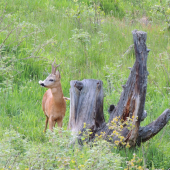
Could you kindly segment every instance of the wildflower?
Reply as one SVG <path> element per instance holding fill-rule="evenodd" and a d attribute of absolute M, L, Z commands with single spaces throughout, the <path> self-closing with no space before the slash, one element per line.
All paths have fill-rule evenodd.
<path fill-rule="evenodd" d="M 120 125 L 120 128 L 123 129 L 123 125 Z"/>
<path fill-rule="evenodd" d="M 138 168 L 139 170 L 143 170 L 143 169 L 140 165 Z"/>
<path fill-rule="evenodd" d="M 114 142 L 117 146 L 119 143 L 119 141 L 117 140 Z"/>
<path fill-rule="evenodd" d="M 70 161 L 73 163 L 75 163 L 75 161 L 73 160 Z"/>
<path fill-rule="evenodd" d="M 134 166 L 134 164 L 135 163 L 131 162 L 131 166 Z"/>
<path fill-rule="evenodd" d="M 118 136 L 120 134 L 117 132 L 114 134 Z"/>
<path fill-rule="evenodd" d="M 87 127 L 86 126 L 86 123 L 84 123 L 84 127 L 83 128 Z"/>
<path fill-rule="evenodd" d="M 126 142 L 123 142 L 120 144 L 125 145 L 126 145 Z"/>
<path fill-rule="evenodd" d="M 101 136 L 97 136 L 100 138 L 102 138 L 102 135 L 99 135 Z"/>
<path fill-rule="evenodd" d="M 118 137 L 121 139 L 124 139 L 124 137 L 122 136 Z"/>
<path fill-rule="evenodd" d="M 126 146 L 128 148 L 130 148 L 130 146 L 128 142 Z"/>
<path fill-rule="evenodd" d="M 113 134 L 116 134 L 116 131 L 114 129 Z"/>

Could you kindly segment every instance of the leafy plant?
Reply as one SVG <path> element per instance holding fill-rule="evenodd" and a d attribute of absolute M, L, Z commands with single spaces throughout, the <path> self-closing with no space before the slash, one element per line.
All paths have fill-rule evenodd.
<path fill-rule="evenodd" d="M 73 139 L 70 135 L 66 133 L 69 139 L 65 141 L 63 137 L 64 143 L 62 146 L 62 140 L 57 136 L 53 146 L 50 135 L 45 136 L 43 132 L 44 126 L 44 117 L 41 106 L 42 97 L 46 89 L 39 87 L 38 82 L 46 74 L 51 71 L 50 62 L 55 58 L 63 63 L 60 68 L 62 87 L 65 96 L 69 97 L 70 80 L 80 80 L 90 78 L 102 80 L 105 91 L 104 106 L 104 117 L 109 120 L 108 105 L 118 102 L 122 88 L 130 72 L 128 68 L 133 66 L 134 61 L 133 57 L 122 56 L 123 52 L 132 44 L 132 38 L 131 31 L 135 29 L 146 31 L 148 33 L 147 44 L 151 50 L 148 59 L 148 70 L 149 72 L 147 94 L 145 106 L 149 115 L 141 125 L 145 125 L 151 122 L 162 113 L 163 109 L 170 107 L 168 78 L 169 68 L 169 55 L 170 51 L 168 31 L 160 32 L 166 25 L 164 15 L 159 12 L 155 13 L 149 10 L 151 6 L 160 5 L 159 3 L 153 0 L 148 0 L 140 1 L 136 0 L 118 1 L 118 8 L 121 7 L 125 13 L 125 16 L 129 14 L 128 22 L 119 19 L 119 13 L 115 14 L 108 11 L 109 16 L 102 9 L 99 0 L 93 1 L 82 0 L 77 1 L 67 0 L 62 1 L 30 0 L 25 1 L 17 0 L 0 0 L 0 46 L 2 46 L 0 53 L 0 142 L 0 156 L 3 155 L 0 159 L 0 168 L 11 169 L 15 169 L 21 167 L 20 169 L 27 169 L 33 167 L 41 167 L 45 169 L 57 167 L 56 162 L 63 169 L 70 167 L 80 169 L 88 169 L 88 164 L 84 165 L 85 161 L 94 169 L 105 168 L 100 161 L 113 165 L 112 160 L 107 160 L 107 152 L 110 158 L 118 157 L 121 163 L 120 167 L 127 168 L 124 164 L 132 159 L 134 151 L 137 157 L 142 158 L 142 147 L 137 148 L 135 151 L 127 148 L 122 150 L 114 148 L 114 146 L 108 148 L 112 150 L 106 152 L 99 148 L 102 153 L 103 158 L 96 158 L 97 162 L 94 163 L 89 161 L 95 153 L 100 155 L 98 151 L 90 152 L 89 144 L 83 148 L 71 146 L 69 140 Z M 146 149 L 146 164 L 147 168 L 167 169 L 170 167 L 169 162 L 169 144 L 169 123 L 164 130 L 152 139 Z M 133 17 L 137 20 L 146 12 L 146 17 L 152 16 L 152 23 L 145 27 L 139 24 L 128 24 Z M 62 127 L 66 129 L 69 118 L 69 104 L 67 104 L 67 110 Z M 105 1 L 113 7 L 115 2 Z M 103 148 L 106 144 L 101 142 L 99 137 L 98 139 Z M 161 1 L 163 6 L 168 1 Z M 57 148 L 57 143 L 58 137 L 60 142 Z M 97 147 L 93 148 L 91 144 L 92 149 L 97 150 Z M 15 132 L 19 135 L 14 137 Z M 96 168 L 99 162 L 100 167 Z M 161 54 L 161 64 L 159 54 Z M 138 167 L 142 166 L 139 162 Z M 13 126 L 14 131 L 10 129 Z M 60 157 L 62 153 L 66 154 Z M 168 52 L 164 52 L 166 48 Z M 164 7 L 167 9 L 168 5 Z"/>
<path fill-rule="evenodd" d="M 144 167 L 139 165 L 142 161 L 142 159 L 138 158 L 136 154 L 134 152 L 133 157 L 131 160 L 126 162 L 127 163 L 127 167 L 129 167 L 127 169 L 125 168 L 124 170 L 128 170 L 129 169 L 130 170 L 134 170 L 132 169 L 139 170 L 144 170 L 145 168 Z"/>
<path fill-rule="evenodd" d="M 92 32 L 93 30 L 93 32 L 99 29 L 97 28 L 99 27 L 104 16 L 105 15 L 98 3 L 92 2 L 88 5 L 87 4 L 83 2 L 79 2 L 75 1 L 75 8 L 67 8 L 66 12 L 65 17 L 67 17 L 71 19 L 75 19 L 76 27 L 79 29 L 88 28 L 85 26 L 90 26 Z"/>
<path fill-rule="evenodd" d="M 110 14 L 121 19 L 125 16 L 125 11 L 123 6 L 121 2 L 122 1 L 116 0 L 100 0 L 100 4 L 101 8 L 106 14 Z"/>
<path fill-rule="evenodd" d="M 0 154 L 1 158 L 0 165 L 1 168 L 18 169 L 30 169 L 28 168 L 37 169 L 85 169 L 96 169 L 100 168 L 105 169 L 111 168 L 118 169 L 121 167 L 121 163 L 122 159 L 119 155 L 112 152 L 111 149 L 111 144 L 105 141 L 98 140 L 92 148 L 90 144 L 86 143 L 81 149 L 75 141 L 74 146 L 69 142 L 74 140 L 74 136 L 71 135 L 69 131 L 63 130 L 61 134 L 59 129 L 55 129 L 55 133 L 48 132 L 47 135 L 49 142 L 44 143 L 37 145 L 32 144 L 25 139 L 17 132 L 12 129 L 10 130 L 4 131 L 3 138 L 0 142 Z"/>
<path fill-rule="evenodd" d="M 161 4 L 155 5 L 152 7 L 152 11 L 153 15 L 156 15 L 162 18 L 163 18 L 164 23 L 166 27 L 162 30 L 170 30 L 170 0 L 166 0 L 164 4 L 161 0 L 160 3 Z M 162 16 L 159 16 L 160 15 Z"/>
<path fill-rule="evenodd" d="M 86 55 L 88 48 L 89 43 L 90 45 L 90 39 L 91 37 L 88 32 L 84 32 L 82 29 L 78 30 L 80 29 L 77 29 L 73 30 L 74 34 L 73 33 L 71 40 L 73 40 L 74 44 L 75 42 L 78 47 L 79 45 L 79 43 L 83 46 L 84 52 Z"/>

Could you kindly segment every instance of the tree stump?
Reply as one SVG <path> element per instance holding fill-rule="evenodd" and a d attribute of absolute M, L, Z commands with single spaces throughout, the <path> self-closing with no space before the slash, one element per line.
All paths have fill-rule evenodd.
<path fill-rule="evenodd" d="M 86 128 L 96 130 L 94 129 L 99 128 L 105 123 L 103 109 L 103 92 L 102 81 L 98 80 L 88 79 L 86 79 L 82 81 L 71 81 L 70 86 L 71 84 L 70 95 L 70 101 L 71 99 L 70 106 L 70 115 L 69 124 L 68 128 L 70 129 L 77 134 L 80 130 L 81 132 L 85 124 L 86 124 Z"/>
<path fill-rule="evenodd" d="M 150 50 L 146 48 L 146 42 L 147 34 L 144 32 L 135 30 L 131 33 L 133 34 L 134 46 L 136 58 L 133 68 L 130 69 L 130 74 L 126 84 L 123 86 L 123 90 L 118 103 L 117 106 L 111 105 L 108 110 L 110 114 L 109 123 L 116 117 L 119 117 L 119 121 L 123 120 L 125 122 L 129 116 L 132 120 L 133 127 L 130 131 L 125 125 L 120 133 L 124 137 L 124 141 L 129 143 L 131 147 L 138 145 L 148 140 L 158 133 L 166 124 L 170 118 L 170 110 L 166 109 L 158 118 L 157 120 L 144 127 L 140 127 L 140 122 L 146 118 L 147 114 L 145 110 L 144 111 L 147 86 L 147 78 L 148 74 L 147 67 L 147 60 L 148 54 Z M 103 108 L 103 91 L 102 84 L 103 84 L 101 80 L 97 80 L 87 79 L 89 80 L 77 81 L 71 81 L 70 98 L 71 98 L 70 107 L 69 129 L 77 135 L 82 135 L 77 132 L 83 132 L 85 127 L 84 123 L 86 124 L 86 128 L 90 129 L 92 133 L 89 137 L 89 141 L 90 140 L 94 139 L 96 134 L 100 134 L 101 132 L 105 132 L 104 139 L 114 142 L 114 141 L 119 139 L 115 136 L 110 140 L 108 138 L 112 133 L 114 129 L 109 129 L 109 128 L 104 119 Z"/>

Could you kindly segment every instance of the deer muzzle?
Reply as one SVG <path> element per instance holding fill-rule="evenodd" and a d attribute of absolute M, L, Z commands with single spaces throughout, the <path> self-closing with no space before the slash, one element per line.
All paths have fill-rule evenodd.
<path fill-rule="evenodd" d="M 40 80 L 39 83 L 42 87 L 45 87 L 44 82 Z"/>

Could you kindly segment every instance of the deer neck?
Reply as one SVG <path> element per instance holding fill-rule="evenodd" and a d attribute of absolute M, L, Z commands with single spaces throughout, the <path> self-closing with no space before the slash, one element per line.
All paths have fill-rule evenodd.
<path fill-rule="evenodd" d="M 63 94 L 62 89 L 60 81 L 57 86 L 58 87 L 51 88 L 51 92 L 55 101 L 58 102 L 56 101 L 61 101 L 62 98 L 63 100 Z"/>

